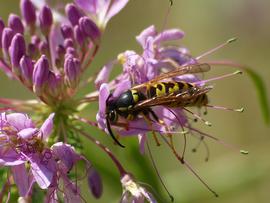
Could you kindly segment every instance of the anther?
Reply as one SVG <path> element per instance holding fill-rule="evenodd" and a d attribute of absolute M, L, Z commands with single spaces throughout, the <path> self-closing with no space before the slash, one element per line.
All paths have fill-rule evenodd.
<path fill-rule="evenodd" d="M 233 38 L 232 38 L 228 40 L 227 39 L 227 43 L 231 43 L 236 41 L 236 40 L 239 38 L 235 37 Z"/>
<path fill-rule="evenodd" d="M 245 155 L 249 154 L 249 152 L 245 150 L 240 150 L 241 155 L 242 154 Z"/>

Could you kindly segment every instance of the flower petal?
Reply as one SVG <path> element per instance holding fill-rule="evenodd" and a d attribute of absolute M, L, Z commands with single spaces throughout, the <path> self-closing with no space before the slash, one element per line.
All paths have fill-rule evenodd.
<path fill-rule="evenodd" d="M 13 177 L 16 184 L 18 188 L 20 196 L 24 197 L 25 196 L 26 196 L 30 188 L 29 189 L 30 184 L 29 180 L 29 176 L 26 170 L 25 165 L 26 164 L 19 164 L 21 165 L 12 166 L 11 168 Z"/>
<path fill-rule="evenodd" d="M 156 36 L 157 32 L 154 25 L 152 25 L 150 26 L 145 29 L 137 36 L 136 35 L 136 40 L 140 43 L 143 48 L 147 47 L 146 46 L 146 41 L 148 37 L 152 37 Z"/>
<path fill-rule="evenodd" d="M 51 113 L 47 119 L 45 121 L 41 127 L 40 130 L 42 134 L 42 137 L 45 141 L 52 132 L 53 126 L 53 119 L 55 114 L 53 113 Z"/>
<path fill-rule="evenodd" d="M 6 117 L 7 121 L 11 126 L 15 128 L 19 131 L 25 128 L 33 128 L 34 126 L 33 122 L 32 121 L 26 114 L 18 113 L 10 113 L 12 114 L 7 114 Z"/>
<path fill-rule="evenodd" d="M 27 139 L 31 139 L 38 131 L 38 129 L 36 128 L 26 128 L 22 130 L 20 131 L 19 131 L 17 135 L 21 138 L 27 140 Z"/>

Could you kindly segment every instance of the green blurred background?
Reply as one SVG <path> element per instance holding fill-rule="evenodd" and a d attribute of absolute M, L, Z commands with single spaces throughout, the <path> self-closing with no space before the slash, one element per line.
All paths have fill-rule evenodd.
<path fill-rule="evenodd" d="M 245 156 L 234 150 L 225 147 L 211 140 L 207 140 L 210 151 L 210 161 L 204 162 L 205 150 L 203 146 L 199 148 L 198 153 L 192 153 L 191 149 L 198 141 L 192 138 L 188 139 L 188 150 L 186 158 L 201 176 L 221 197 L 216 198 L 183 166 L 178 163 L 170 151 L 164 144 L 160 147 L 156 147 L 154 143 L 150 144 L 161 174 L 168 188 L 175 198 L 175 203 L 188 202 L 193 203 L 203 202 L 212 203 L 216 202 L 225 203 L 251 203 L 256 202 L 265 203 L 270 201 L 270 131 L 263 119 L 255 89 L 249 77 L 245 75 L 214 82 L 215 88 L 210 94 L 211 103 L 231 107 L 245 107 L 244 113 L 239 113 L 216 110 L 210 110 L 206 118 L 214 124 L 210 128 L 197 124 L 193 125 L 206 132 L 241 148 L 249 151 L 249 155 Z M 189 48 L 193 56 L 199 55 L 232 37 L 237 37 L 238 41 L 211 55 L 207 59 L 231 59 L 248 65 L 260 75 L 264 81 L 268 90 L 270 89 L 270 0 L 228 0 L 224 1 L 210 0 L 175 0 L 167 18 L 166 28 L 177 27 L 185 31 L 186 36 L 180 43 Z M 104 36 L 101 49 L 89 73 L 94 72 L 107 62 L 116 57 L 118 53 L 128 49 L 141 50 L 135 40 L 135 36 L 148 26 L 152 24 L 156 25 L 158 29 L 162 29 L 169 4 L 168 0 L 131 0 L 125 9 L 110 21 Z M 97 131 L 92 131 L 94 136 L 106 144 L 111 145 L 112 150 L 117 154 L 124 165 L 141 181 L 156 185 L 158 185 L 153 178 L 154 173 L 149 162 L 138 154 L 136 138 L 122 140 L 128 147 L 124 150 L 110 144 L 111 140 Z M 87 155 L 101 173 L 104 183 L 104 196 L 96 202 L 118 202 L 121 192 L 121 188 L 116 171 L 110 160 L 98 149 L 86 141 L 84 143 Z M 1 97 L 28 99 L 34 96 L 16 82 L 10 81 L 1 71 L 0 75 Z M 9 12 L 19 13 L 18 0 L 6 1 L 0 0 L 0 15 L 6 21 Z M 217 67 L 213 66 L 211 71 L 204 76 L 208 78 L 230 72 L 236 69 Z M 92 105 L 83 113 L 85 117 L 95 119 L 96 105 Z M 92 200 L 86 186 L 83 190 L 86 197 Z M 183 145 L 183 140 L 179 139 L 176 143 L 180 150 Z M 94 86 L 91 85 L 80 94 L 89 92 Z M 168 199 L 165 194 L 160 193 L 160 187 L 156 186 L 158 193 Z"/>

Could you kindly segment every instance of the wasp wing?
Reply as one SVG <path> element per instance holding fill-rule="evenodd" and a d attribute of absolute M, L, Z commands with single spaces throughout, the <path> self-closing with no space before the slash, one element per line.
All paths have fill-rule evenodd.
<path fill-rule="evenodd" d="M 148 108 L 155 106 L 168 106 L 173 107 L 171 106 L 178 107 L 185 107 L 186 104 L 199 96 L 203 94 L 205 94 L 211 90 L 212 88 L 211 86 L 208 86 L 204 87 L 192 87 L 187 90 L 184 91 L 179 93 L 174 93 L 162 96 L 156 97 L 151 98 L 138 103 L 132 109 L 132 111 L 139 111 L 143 109 Z"/>
<path fill-rule="evenodd" d="M 161 81 L 165 79 L 169 79 L 174 77 L 186 74 L 190 74 L 206 72 L 210 70 L 210 65 L 206 63 L 201 63 L 203 64 L 196 64 L 185 66 L 180 66 L 176 68 L 176 69 L 160 75 L 151 80 L 146 82 L 142 84 L 137 85 L 131 88 L 134 89 L 140 89 L 152 83 L 156 83 Z"/>

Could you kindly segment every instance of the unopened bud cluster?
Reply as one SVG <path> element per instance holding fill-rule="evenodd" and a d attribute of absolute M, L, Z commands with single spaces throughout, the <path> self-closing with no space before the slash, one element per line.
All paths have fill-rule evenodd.
<path fill-rule="evenodd" d="M 68 21 L 60 24 L 55 23 L 54 18 L 54 12 L 48 5 L 44 5 L 40 10 L 37 10 L 33 3 L 29 0 L 22 0 L 20 5 L 22 18 L 14 14 L 9 14 L 7 26 L 0 18 L 0 46 L 1 50 L 0 59 L 2 64 L 4 64 L 4 70 L 8 75 L 21 81 L 26 87 L 32 91 L 44 102 L 48 104 L 52 104 L 56 101 L 62 101 L 71 98 L 75 93 L 81 76 L 83 72 L 90 63 L 98 47 L 99 40 L 101 36 L 101 32 L 99 28 L 90 18 L 85 15 L 83 11 L 74 4 L 67 4 L 65 10 Z"/>

